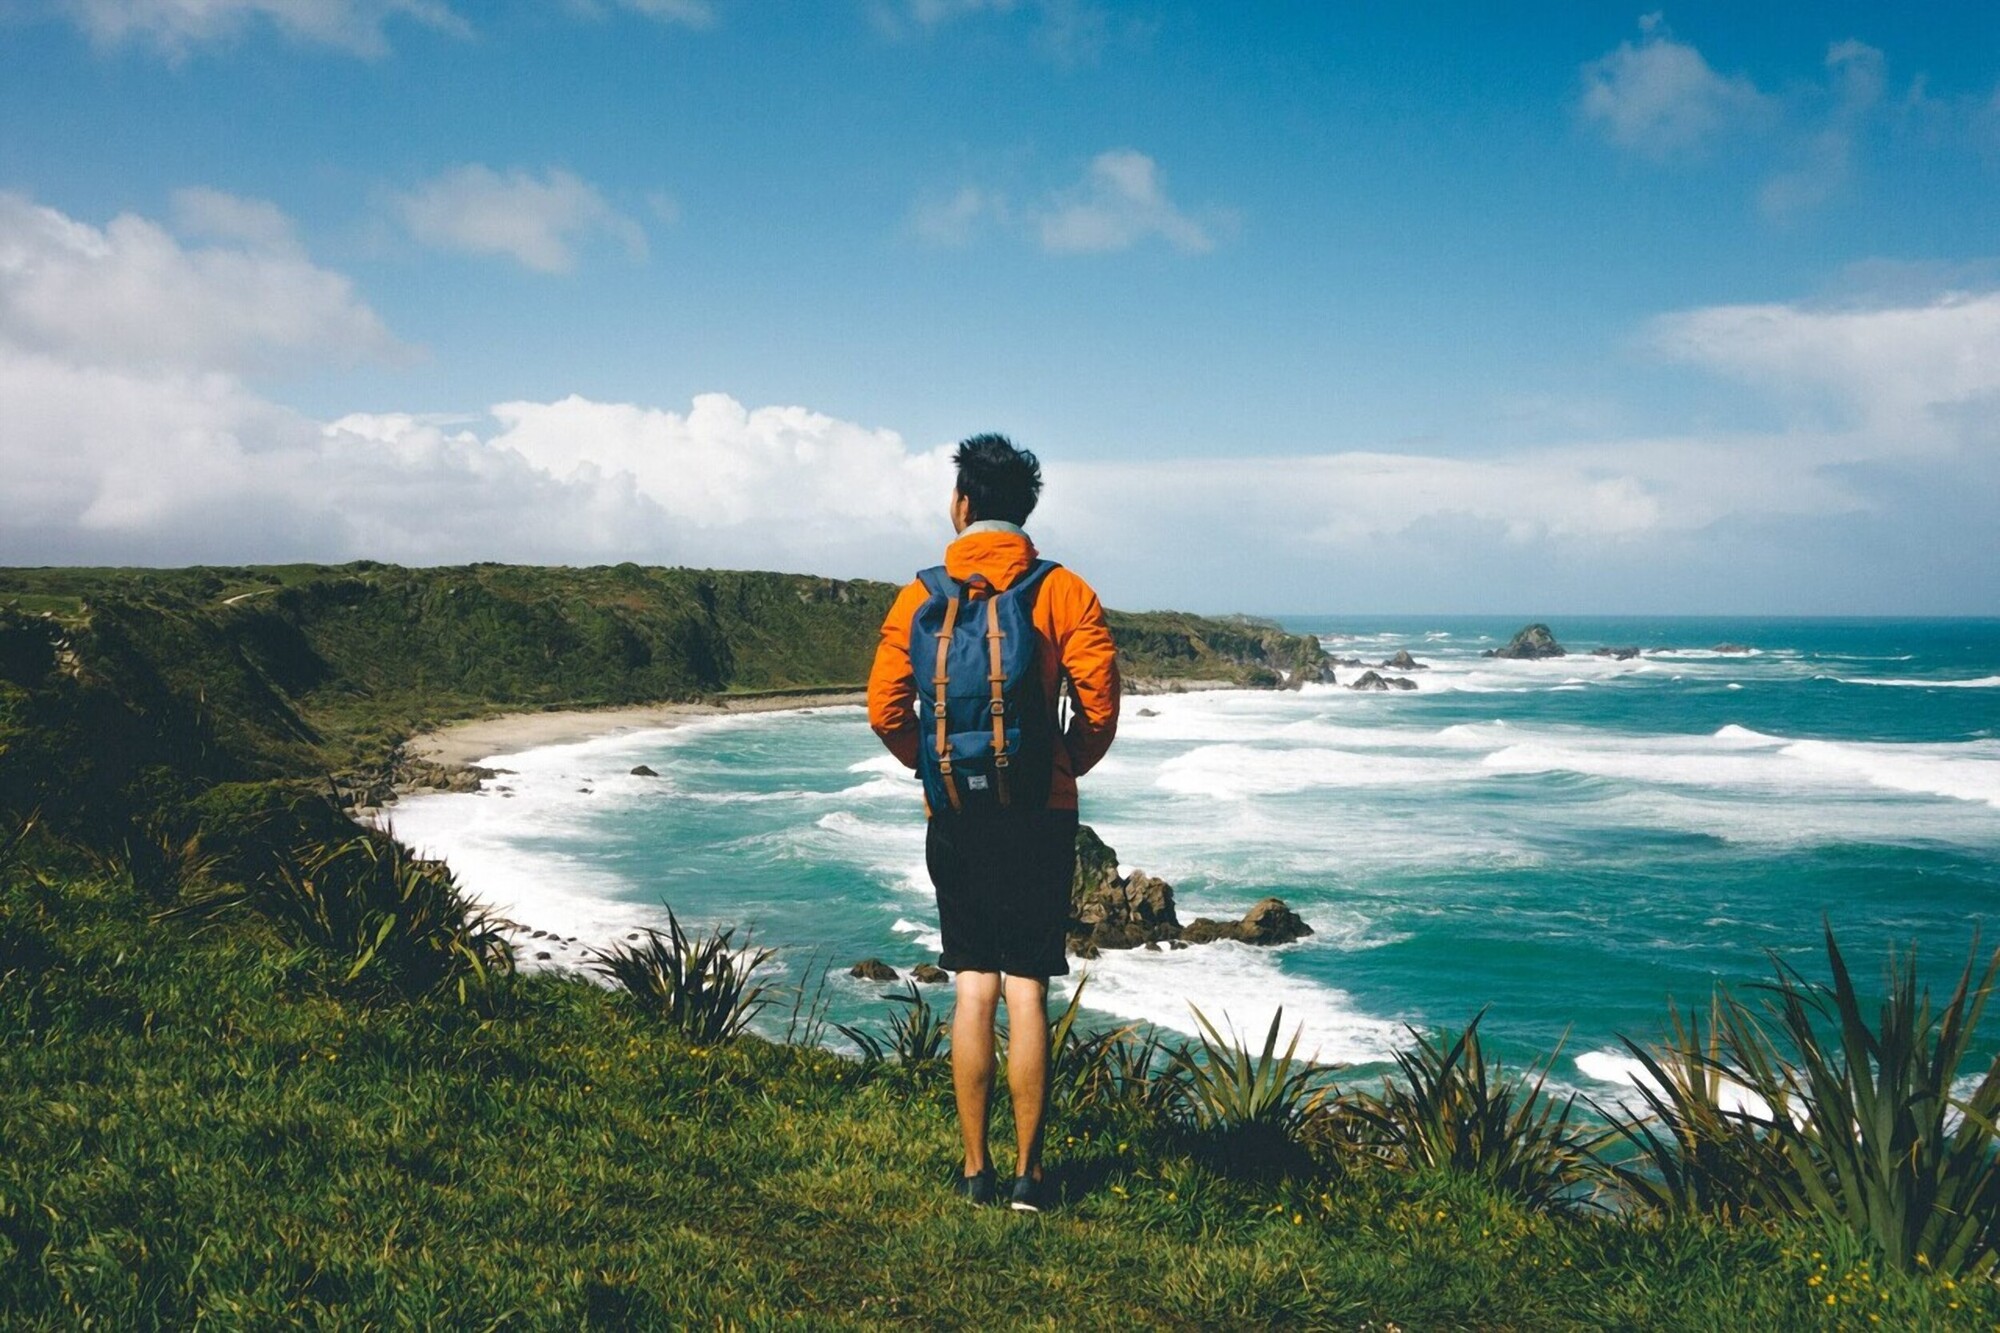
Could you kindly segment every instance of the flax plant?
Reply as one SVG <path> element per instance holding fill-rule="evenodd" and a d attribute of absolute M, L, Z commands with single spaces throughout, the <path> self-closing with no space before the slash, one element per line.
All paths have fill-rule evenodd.
<path fill-rule="evenodd" d="M 606 951 L 590 951 L 592 970 L 614 982 L 644 1011 L 694 1042 L 705 1045 L 729 1040 L 742 1032 L 753 1017 L 775 998 L 768 986 L 754 983 L 755 974 L 775 956 L 772 949 L 734 946 L 734 929 L 717 928 L 703 937 L 690 936 L 669 907 L 667 932 L 646 929 L 642 943 L 621 943 Z"/>
<path fill-rule="evenodd" d="M 1318 1068 L 1295 1054 L 1304 1028 L 1296 1028 L 1282 1054 L 1277 1053 L 1283 1008 L 1276 1010 L 1260 1051 L 1255 1053 L 1230 1030 L 1227 1035 L 1191 1004 L 1200 1031 L 1199 1054 L 1185 1045 L 1168 1053 L 1179 1078 L 1174 1088 L 1180 1116 L 1196 1130 L 1216 1137 L 1242 1156 L 1271 1163 L 1288 1157 L 1298 1148 L 1301 1131 L 1329 1095 Z"/>
<path fill-rule="evenodd" d="M 507 924 L 465 893 L 446 864 L 422 859 L 392 839 L 365 834 L 340 844 L 308 850 L 249 884 L 199 898 L 161 914 L 211 919 L 240 907 L 273 922 L 295 942 L 321 950 L 343 968 L 342 982 L 378 981 L 403 994 L 423 994 L 445 987 L 463 1003 L 485 1002 L 500 979 L 514 972 L 514 956 L 504 934 Z"/>
<path fill-rule="evenodd" d="M 1939 1008 L 1918 984 L 1914 950 L 1890 958 L 1886 992 L 1872 1027 L 1830 927 L 1824 932 L 1832 984 L 1812 984 L 1783 962 L 1768 992 L 1768 1008 L 1791 1058 L 1753 1067 L 1752 1087 L 1776 1110 L 1769 1125 L 1793 1170 L 1775 1180 L 1790 1210 L 1844 1225 L 1875 1245 L 1888 1263 L 1907 1272 L 1926 1267 L 1954 1274 L 1986 1270 L 2000 1253 L 2000 1056 L 1990 1059 L 1967 1098 L 1953 1095 L 2000 965 L 1999 951 L 1980 970 L 1976 943 L 1949 999 Z M 1732 1049 L 1739 1060 L 1761 1052 Z M 1796 1102 L 1803 1115 L 1785 1113 Z"/>
<path fill-rule="evenodd" d="M 1135 1023 L 1087 1035 L 1077 1029 L 1082 997 L 1089 980 L 1086 974 L 1072 991 L 1065 1009 L 1051 1028 L 1052 1071 L 1051 1088 L 1053 1099 L 1074 1113 L 1124 1108 L 1144 1113 L 1164 1113 L 1171 1107 L 1179 1081 L 1160 1034 Z"/>
<path fill-rule="evenodd" d="M 879 1035 L 852 1025 L 836 1024 L 836 1028 L 859 1047 L 864 1064 L 870 1066 L 888 1063 L 893 1055 L 895 1063 L 907 1066 L 921 1065 L 943 1058 L 949 1050 L 947 1023 L 936 1015 L 916 982 L 905 981 L 905 992 L 885 994 L 884 1000 L 906 1007 L 889 1023 L 886 1035 Z"/>
<path fill-rule="evenodd" d="M 1594 1152 L 1607 1136 L 1575 1126 L 1576 1097 L 1558 1099 L 1546 1093 L 1546 1081 L 1560 1050 L 1526 1080 L 1507 1077 L 1501 1067 L 1488 1061 L 1477 1031 L 1483 1010 L 1459 1033 L 1444 1032 L 1435 1042 L 1412 1029 L 1417 1045 L 1393 1056 L 1402 1079 L 1385 1079 L 1380 1096 L 1356 1095 L 1350 1106 L 1363 1127 L 1356 1141 L 1362 1154 L 1400 1171 L 1445 1170 L 1482 1178 L 1534 1209 L 1568 1208 L 1584 1200 L 1601 1175 Z"/>
<path fill-rule="evenodd" d="M 1733 1221 L 1753 1212 L 1773 1210 L 1773 1190 L 1790 1168 L 1766 1102 L 1746 1085 L 1725 1057 L 1732 1050 L 1746 1053 L 1756 1080 L 1768 1084 L 1775 1070 L 1768 1043 L 1750 1015 L 1719 991 L 1712 997 L 1706 1031 L 1698 1013 L 1685 1016 L 1670 1003 L 1666 1038 L 1651 1048 L 1620 1038 L 1645 1073 L 1636 1088 L 1648 1111 L 1636 1117 L 1598 1109 L 1630 1151 L 1619 1161 L 1606 1161 L 1607 1170 L 1632 1200 L 1647 1209 L 1676 1216 L 1709 1215 Z"/>

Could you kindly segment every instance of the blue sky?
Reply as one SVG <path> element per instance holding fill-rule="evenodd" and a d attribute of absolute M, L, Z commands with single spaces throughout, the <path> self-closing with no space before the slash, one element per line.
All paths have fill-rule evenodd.
<path fill-rule="evenodd" d="M 2000 613 L 2000 237 L 2000 12 L 1989 6 L 1258 6 L 1077 0 L 498 0 L 0 0 L 0 419 L 0 559 L 13 563 L 340 559 L 708 562 L 900 578 L 943 540 L 944 447 L 974 430 L 1007 429 L 1046 458 L 1050 492 L 1032 530 L 1122 605 L 1275 611 Z"/>

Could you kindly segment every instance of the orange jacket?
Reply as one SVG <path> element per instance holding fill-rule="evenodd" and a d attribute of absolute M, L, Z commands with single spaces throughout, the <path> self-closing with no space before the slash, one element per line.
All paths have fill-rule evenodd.
<path fill-rule="evenodd" d="M 1117 724 L 1121 687 L 1114 646 L 1099 598 L 1083 579 L 1064 567 L 1048 573 L 1036 593 L 1033 621 L 1038 635 L 1044 694 L 1054 708 L 1060 678 L 1067 674 L 1076 704 L 1071 728 L 1056 747 L 1049 801 L 1051 808 L 1074 809 L 1077 805 L 1076 778 L 1094 766 L 1113 742 Z M 908 638 L 914 613 L 930 595 L 920 580 L 913 580 L 897 597 L 884 622 L 868 685 L 869 722 L 888 748 L 906 767 L 915 768 L 920 741 Z M 1028 570 L 1039 553 L 1024 533 L 984 531 L 964 534 L 949 545 L 944 559 L 948 575 L 962 584 L 977 572 L 1002 591 Z"/>

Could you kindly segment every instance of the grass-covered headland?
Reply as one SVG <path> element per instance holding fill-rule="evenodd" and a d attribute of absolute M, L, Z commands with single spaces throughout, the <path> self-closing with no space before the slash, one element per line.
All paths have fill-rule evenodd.
<path fill-rule="evenodd" d="M 1062 1016 L 1050 1158 L 1062 1205 L 1036 1218 L 969 1208 L 944 1188 L 958 1161 L 938 1016 L 913 987 L 851 1038 L 828 1032 L 813 995 L 766 988 L 757 955 L 716 933 L 665 932 L 600 956 L 601 981 L 517 975 L 496 924 L 437 866 L 345 821 L 326 775 L 376 764 L 416 724 L 488 710 L 843 684 L 857 679 L 885 590 L 806 579 L 664 570 L 0 571 L 0 1322 L 10 1327 L 827 1327 L 912 1319 L 940 1326 L 1994 1327 L 2000 1226 L 1999 1075 L 1967 1054 L 1994 972 L 1982 964 L 1927 992 L 1906 962 L 1882 985 L 1854 985 L 1831 939 L 1823 975 L 1776 974 L 1769 994 L 1731 996 L 1635 1038 L 1656 1079 L 1644 1114 L 1604 1114 L 1546 1096 L 1537 1071 L 1496 1069 L 1467 1028 L 1413 1037 L 1394 1079 L 1365 1086 L 1294 1060 L 1281 1030 L 1178 1044 L 1141 1029 L 1094 1032 Z M 1208 678 L 1229 632 L 1297 653 L 1266 627 L 1163 616 L 1195 636 L 1182 678 Z M 741 1031 L 755 1008 L 782 1043 Z"/>

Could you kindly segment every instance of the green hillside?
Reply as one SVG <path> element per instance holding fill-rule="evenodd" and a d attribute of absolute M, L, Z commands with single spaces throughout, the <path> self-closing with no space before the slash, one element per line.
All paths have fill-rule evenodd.
<path fill-rule="evenodd" d="M 641 567 L 547 568 L 489 564 L 415 569 L 361 562 L 347 565 L 167 569 L 0 569 L 0 803 L 55 812 L 150 801 L 160 784 L 307 778 L 379 770 L 398 741 L 430 724 L 497 711 L 689 700 L 748 691 L 857 688 L 865 679 L 892 585 L 787 574 Z M 1128 675 L 1157 684 L 1198 680 L 1275 686 L 1284 672 L 1316 671 L 1324 659 L 1316 642 L 1261 623 L 1158 613 L 1112 616 Z"/>

